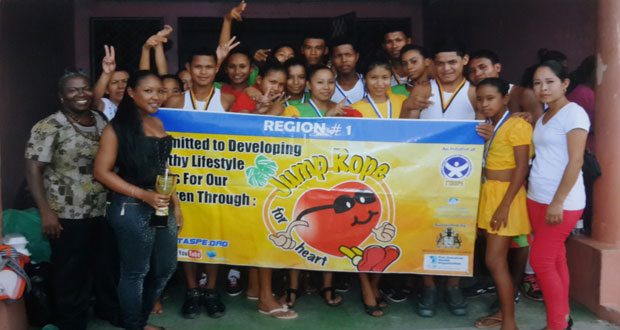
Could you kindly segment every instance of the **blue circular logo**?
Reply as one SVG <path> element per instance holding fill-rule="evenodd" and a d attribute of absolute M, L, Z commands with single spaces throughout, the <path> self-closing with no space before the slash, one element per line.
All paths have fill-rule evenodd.
<path fill-rule="evenodd" d="M 469 177 L 473 171 L 473 164 L 469 157 L 461 154 L 454 154 L 445 158 L 441 164 L 440 169 L 442 177 L 452 180 L 462 180 Z"/>

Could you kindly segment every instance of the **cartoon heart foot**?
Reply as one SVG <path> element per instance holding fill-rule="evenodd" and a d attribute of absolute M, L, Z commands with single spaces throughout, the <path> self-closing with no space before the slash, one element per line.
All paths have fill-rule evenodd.
<path fill-rule="evenodd" d="M 382 247 L 384 246 L 373 245 L 366 247 L 363 251 L 356 247 L 348 248 L 344 246 L 340 246 L 340 251 L 346 256 L 350 258 L 353 265 L 357 267 L 358 271 L 367 272 L 383 272 L 399 257 L 400 251 L 398 247 L 393 245 Z"/>

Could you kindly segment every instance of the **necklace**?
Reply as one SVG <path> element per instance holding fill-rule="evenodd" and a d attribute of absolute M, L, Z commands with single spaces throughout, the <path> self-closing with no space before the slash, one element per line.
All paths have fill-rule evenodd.
<path fill-rule="evenodd" d="M 74 122 L 74 121 L 79 124 L 83 126 L 88 126 L 83 124 L 77 119 L 71 115 L 64 111 L 61 111 L 67 120 L 76 132 L 76 133 L 89 140 L 96 142 L 100 140 L 101 135 L 96 125 L 96 120 L 94 120 L 94 115 L 89 111 L 89 118 L 94 121 L 95 133 L 91 133 L 83 132 Z"/>

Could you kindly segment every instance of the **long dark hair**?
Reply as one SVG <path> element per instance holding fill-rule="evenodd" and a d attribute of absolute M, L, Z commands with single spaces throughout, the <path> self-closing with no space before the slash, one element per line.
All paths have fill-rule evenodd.
<path fill-rule="evenodd" d="M 140 171 L 153 165 L 148 163 L 147 156 L 153 151 L 149 150 L 149 144 L 146 143 L 146 137 L 143 130 L 141 117 L 138 109 L 132 97 L 128 96 L 128 88 L 135 90 L 142 80 L 149 77 L 153 77 L 160 79 L 157 75 L 149 71 L 138 71 L 130 77 L 122 100 L 117 109 L 117 113 L 111 122 L 111 124 L 116 133 L 118 142 L 117 163 L 126 173 L 132 177 L 139 177 Z"/>

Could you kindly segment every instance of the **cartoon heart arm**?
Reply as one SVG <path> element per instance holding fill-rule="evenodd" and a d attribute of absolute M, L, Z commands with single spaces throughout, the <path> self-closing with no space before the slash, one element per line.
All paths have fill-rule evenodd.
<path fill-rule="evenodd" d="M 395 237 L 396 233 L 396 227 L 388 222 L 385 222 L 376 228 L 373 228 L 372 231 L 373 234 L 375 239 L 380 242 L 385 243 L 389 242 Z"/>
<path fill-rule="evenodd" d="M 275 246 L 287 250 L 294 249 L 297 243 L 292 237 L 292 232 L 295 227 L 301 226 L 308 227 L 309 225 L 307 221 L 301 220 L 298 216 L 298 220 L 292 221 L 294 222 L 289 223 L 285 231 L 277 232 L 276 235 L 271 234 L 267 237 L 274 243 Z"/>
<path fill-rule="evenodd" d="M 384 247 L 376 245 L 367 246 L 364 251 L 363 251 L 356 247 L 349 248 L 344 246 L 340 246 L 340 251 L 346 256 L 350 258 L 353 265 L 356 266 L 358 271 L 365 272 L 384 272 L 400 255 L 400 250 L 397 246 L 391 245 Z"/>

